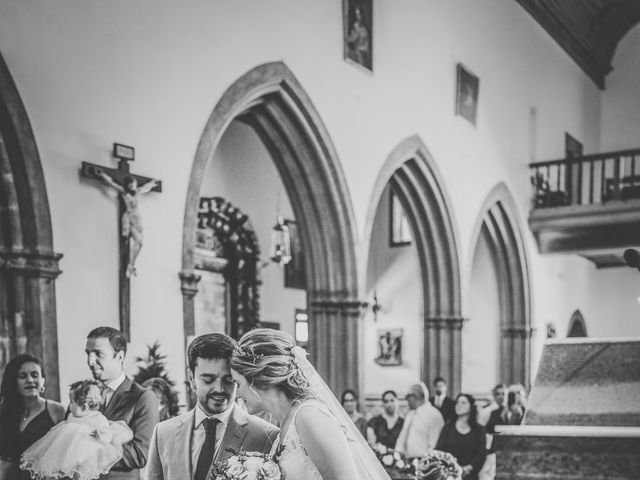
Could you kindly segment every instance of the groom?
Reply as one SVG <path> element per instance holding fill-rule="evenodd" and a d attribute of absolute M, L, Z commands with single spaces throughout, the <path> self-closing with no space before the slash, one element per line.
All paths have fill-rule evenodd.
<path fill-rule="evenodd" d="M 187 373 L 190 384 L 197 397 L 197 404 L 195 408 L 177 417 L 159 423 L 154 430 L 149 451 L 148 480 L 205 480 L 212 463 L 222 461 L 232 455 L 227 449 L 264 452 L 269 452 L 278 432 L 276 427 L 257 417 L 250 415 L 235 403 L 237 386 L 231 375 L 229 364 L 232 353 L 237 347 L 236 341 L 223 334 L 213 333 L 197 337 L 190 344 L 187 351 L 188 369 Z"/>

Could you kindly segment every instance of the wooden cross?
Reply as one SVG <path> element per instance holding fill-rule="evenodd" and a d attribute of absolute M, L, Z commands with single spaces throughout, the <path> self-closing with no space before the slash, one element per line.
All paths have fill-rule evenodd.
<path fill-rule="evenodd" d="M 113 150 L 113 156 L 119 160 L 118 169 L 110 168 L 82 161 L 81 177 L 99 181 L 119 192 L 119 280 L 119 301 L 120 329 L 129 341 L 130 335 L 130 277 L 135 274 L 135 261 L 142 244 L 142 225 L 138 207 L 139 196 L 151 191 L 162 192 L 162 182 L 148 177 L 132 174 L 130 170 L 129 162 L 134 161 L 134 148 L 120 144 L 114 143 Z"/>

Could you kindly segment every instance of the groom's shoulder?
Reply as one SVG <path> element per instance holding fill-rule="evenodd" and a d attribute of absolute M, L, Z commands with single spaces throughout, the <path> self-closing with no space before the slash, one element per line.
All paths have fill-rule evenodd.
<path fill-rule="evenodd" d="M 166 435 L 175 435 L 176 429 L 177 429 L 184 425 L 189 427 L 194 413 L 193 409 L 188 411 L 181 414 L 158 423 L 156 427 L 157 433 L 159 436 Z"/>

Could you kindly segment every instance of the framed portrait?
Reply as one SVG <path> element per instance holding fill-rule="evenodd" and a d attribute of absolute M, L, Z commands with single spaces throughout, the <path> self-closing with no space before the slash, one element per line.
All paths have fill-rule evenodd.
<path fill-rule="evenodd" d="M 389 194 L 390 200 L 389 238 L 389 243 L 391 247 L 411 245 L 412 240 L 412 235 L 408 219 L 397 196 L 391 189 Z"/>
<path fill-rule="evenodd" d="M 285 288 L 306 289 L 305 273 L 304 262 L 305 262 L 304 255 L 296 222 L 292 220 L 284 220 L 289 229 L 291 256 L 291 261 L 284 266 L 284 284 Z"/>
<path fill-rule="evenodd" d="M 343 0 L 343 29 L 344 59 L 358 65 L 371 72 L 373 71 L 372 56 L 372 41 L 373 37 L 372 28 L 372 0 Z"/>
<path fill-rule="evenodd" d="M 456 103 L 456 114 L 463 117 L 475 126 L 476 124 L 479 90 L 479 78 L 460 63 L 457 66 L 457 80 Z"/>
<path fill-rule="evenodd" d="M 403 329 L 378 329 L 377 336 L 377 356 L 374 361 L 379 365 L 384 366 L 396 366 L 402 364 L 402 353 Z"/>

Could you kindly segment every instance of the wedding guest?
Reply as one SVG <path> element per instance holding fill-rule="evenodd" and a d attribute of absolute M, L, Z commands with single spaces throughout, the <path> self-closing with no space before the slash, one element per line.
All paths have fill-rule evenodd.
<path fill-rule="evenodd" d="M 463 473 L 462 477 L 466 480 L 478 480 L 478 474 L 483 466 L 486 456 L 486 444 L 485 429 L 477 423 L 477 410 L 474 397 L 467 394 L 459 394 L 455 401 L 455 420 L 447 423 L 442 430 L 435 449 L 451 453 L 462 467 Z"/>
<path fill-rule="evenodd" d="M 512 392 L 515 394 L 515 398 L 514 405 L 517 405 L 517 410 L 521 412 L 523 418 L 525 414 L 527 409 L 527 394 L 526 390 L 523 385 L 518 383 L 518 384 L 509 385 L 508 392 Z"/>
<path fill-rule="evenodd" d="M 447 395 L 448 388 L 447 383 L 443 377 L 439 376 L 435 378 L 433 383 L 434 387 L 434 395 L 429 399 L 431 404 L 435 406 L 439 410 L 443 417 L 445 423 L 455 418 L 455 407 L 453 399 Z"/>
<path fill-rule="evenodd" d="M 27 354 L 20 354 L 11 359 L 6 366 L 0 387 L 0 480 L 29 479 L 29 474 L 18 469 L 19 460 L 24 451 L 35 442 L 45 435 L 53 426 L 63 420 L 65 413 L 64 408 L 60 403 L 42 398 L 45 387 L 45 378 L 40 361 L 37 357 Z"/>
<path fill-rule="evenodd" d="M 518 393 L 514 391 L 509 391 L 507 395 L 507 410 L 505 416 L 506 424 L 511 425 L 520 425 L 524 417 L 524 410 L 518 401 Z"/>
<path fill-rule="evenodd" d="M 142 383 L 142 387 L 149 389 L 154 392 L 158 400 L 159 416 L 159 421 L 163 421 L 176 416 L 179 414 L 179 401 L 176 393 L 168 382 L 162 378 L 158 377 L 154 377 L 147 380 Z"/>
<path fill-rule="evenodd" d="M 390 449 L 394 449 L 396 444 L 397 439 L 404 423 L 404 419 L 398 415 L 397 393 L 392 390 L 387 390 L 382 395 L 383 410 L 381 414 L 370 419 L 367 426 L 367 438 L 371 447 L 379 443 Z"/>
<path fill-rule="evenodd" d="M 359 410 L 359 404 L 357 395 L 355 391 L 347 388 L 342 394 L 341 399 L 341 403 L 346 412 L 347 412 L 362 435 L 366 438 L 367 421 L 366 420 Z"/>
<path fill-rule="evenodd" d="M 101 383 L 104 406 L 103 414 L 110 421 L 122 420 L 132 429 L 134 436 L 133 440 L 123 446 L 123 458 L 115 464 L 105 478 L 112 480 L 139 480 L 140 470 L 146 465 L 151 437 L 159 418 L 157 400 L 154 393 L 143 388 L 124 374 L 123 363 L 127 349 L 127 342 L 122 332 L 110 327 L 98 327 L 90 332 L 87 337 L 85 350 L 87 357 L 87 363 L 95 380 Z"/>
<path fill-rule="evenodd" d="M 396 450 L 404 453 L 409 457 L 421 457 L 427 454 L 435 447 L 444 424 L 443 418 L 439 411 L 428 402 L 429 394 L 427 386 L 423 382 L 411 386 L 406 396 L 410 411 L 408 413 L 405 419 L 403 426 L 396 443 Z"/>
<path fill-rule="evenodd" d="M 501 425 L 506 424 L 507 410 L 505 403 L 505 392 L 506 388 L 504 384 L 497 384 L 492 391 L 493 402 L 482 410 L 483 416 L 481 421 L 479 417 L 479 423 L 485 425 L 486 435 L 486 442 L 487 456 L 484 465 L 478 475 L 479 480 L 494 480 L 496 473 L 496 454 L 492 446 L 493 438 L 496 425 Z"/>

